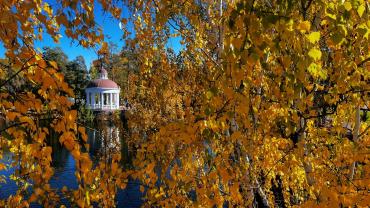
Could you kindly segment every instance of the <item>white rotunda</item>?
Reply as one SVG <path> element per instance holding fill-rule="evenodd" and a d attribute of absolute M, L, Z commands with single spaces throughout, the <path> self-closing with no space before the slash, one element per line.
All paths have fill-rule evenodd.
<path fill-rule="evenodd" d="M 103 68 L 99 69 L 99 78 L 95 79 L 90 82 L 85 90 L 86 96 L 86 107 L 92 110 L 97 111 L 104 111 L 117 110 L 121 107 L 119 105 L 119 101 L 120 87 L 113 81 L 108 79 L 108 75 L 107 71 Z"/>

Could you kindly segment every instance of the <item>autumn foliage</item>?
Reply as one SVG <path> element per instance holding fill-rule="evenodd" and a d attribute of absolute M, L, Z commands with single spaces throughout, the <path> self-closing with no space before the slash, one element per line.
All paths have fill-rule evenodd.
<path fill-rule="evenodd" d="M 370 53 L 369 49 L 370 5 L 366 0 L 336 1 L 257 0 L 253 1 L 222 0 L 218 1 L 194 1 L 124 0 L 125 7 L 131 14 L 128 19 L 121 18 L 122 2 L 107 0 L 96 1 L 81 0 L 77 1 L 58 1 L 52 7 L 45 2 L 35 1 L 5 1 L 0 3 L 0 39 L 6 49 L 6 62 L 0 64 L 0 117 L 7 125 L 0 129 L 1 151 L 8 150 L 13 154 L 13 166 L 18 170 L 13 178 L 23 184 L 15 195 L 1 201 L 1 205 L 26 206 L 35 201 L 47 206 L 59 206 L 57 191 L 50 188 L 48 182 L 53 174 L 51 163 L 51 149 L 46 140 L 51 131 L 58 133 L 60 141 L 76 158 L 78 190 L 61 190 L 76 206 L 87 207 L 96 204 L 107 207 L 114 206 L 114 197 L 118 188 L 125 188 L 128 178 L 139 179 L 145 196 L 144 206 L 185 207 L 235 207 L 286 207 L 295 206 L 318 207 L 367 207 L 370 203 L 369 128 Z M 82 150 L 87 138 L 83 129 L 76 124 L 76 111 L 71 110 L 67 97 L 74 96 L 54 62 L 46 62 L 34 47 L 34 41 L 42 38 L 43 33 L 49 34 L 57 41 L 62 26 L 66 35 L 88 48 L 101 44 L 100 55 L 108 50 L 101 31 L 94 22 L 94 2 L 126 25 L 133 22 L 134 38 L 124 37 L 126 47 L 135 53 L 135 70 L 129 73 L 130 68 L 111 69 L 118 73 L 125 73 L 125 95 L 134 108 L 125 114 L 129 122 L 128 143 L 134 152 L 132 169 L 118 164 L 122 157 L 119 153 L 114 153 L 93 167 L 91 160 Z M 168 41 L 174 37 L 181 37 L 181 51 L 176 62 L 168 56 Z M 30 197 L 26 193 L 29 182 L 33 188 Z M 122 62 L 131 62 L 122 53 Z M 0 169 L 7 168 L 0 163 Z"/>

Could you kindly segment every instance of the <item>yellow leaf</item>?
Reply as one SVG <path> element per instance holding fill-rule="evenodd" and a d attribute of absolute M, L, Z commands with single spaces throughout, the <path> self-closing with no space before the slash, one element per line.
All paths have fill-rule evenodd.
<path fill-rule="evenodd" d="M 327 78 L 327 72 L 324 70 L 323 70 L 321 66 L 315 63 L 311 63 L 309 67 L 308 68 L 308 72 L 315 78 L 320 78 L 324 80 Z"/>
<path fill-rule="evenodd" d="M 363 14 L 365 10 L 365 6 L 362 4 L 358 7 L 357 12 L 360 17 L 362 17 Z"/>
<path fill-rule="evenodd" d="M 51 7 L 46 3 L 44 5 L 44 11 L 46 11 L 46 12 L 50 17 L 52 15 L 53 11 Z"/>
<path fill-rule="evenodd" d="M 207 99 L 211 99 L 213 97 L 213 93 L 211 91 L 207 91 L 206 93 L 206 97 Z"/>
<path fill-rule="evenodd" d="M 300 23 L 297 28 L 299 30 L 302 32 L 306 32 L 310 31 L 311 23 L 308 21 L 304 21 Z"/>
<path fill-rule="evenodd" d="M 22 118 L 21 116 L 19 120 L 23 123 L 27 123 L 31 125 L 35 124 L 34 123 L 34 122 L 31 118 L 26 116 L 22 116 Z"/>
<path fill-rule="evenodd" d="M 39 67 L 44 68 L 48 67 L 47 66 L 46 62 L 44 61 L 46 60 L 41 59 L 37 61 L 39 62 L 38 63 Z"/>
<path fill-rule="evenodd" d="M 85 131 L 85 128 L 83 127 L 78 127 L 78 131 L 80 132 L 81 137 L 84 142 L 87 142 L 88 137 Z"/>
<path fill-rule="evenodd" d="M 316 61 L 320 59 L 322 54 L 321 51 L 316 48 L 312 48 L 309 52 L 308 55 Z"/>
<path fill-rule="evenodd" d="M 117 163 L 113 163 L 111 166 L 111 170 L 113 174 L 114 173 L 117 171 L 118 165 Z"/>
<path fill-rule="evenodd" d="M 90 195 L 88 191 L 85 192 L 85 193 L 87 204 L 90 205 Z"/>
<path fill-rule="evenodd" d="M 345 9 L 348 11 L 350 11 L 352 8 L 352 6 L 350 2 L 346 1 L 344 4 Z"/>
<path fill-rule="evenodd" d="M 50 61 L 49 63 L 53 68 L 58 69 L 57 63 L 54 61 Z"/>
<path fill-rule="evenodd" d="M 97 52 L 100 54 L 104 54 L 108 52 L 108 44 L 105 42 L 103 42 L 101 47 L 99 51 Z"/>
<path fill-rule="evenodd" d="M 37 199 L 38 198 L 36 194 L 32 194 L 28 200 L 30 201 L 28 202 L 35 202 Z"/>
<path fill-rule="evenodd" d="M 85 205 L 85 203 L 83 199 L 79 199 L 78 198 L 77 203 L 79 207 L 84 207 Z"/>
<path fill-rule="evenodd" d="M 308 35 L 307 36 L 308 40 L 312 43 L 317 43 L 315 42 L 319 41 L 320 37 L 320 32 L 313 32 Z"/>
<path fill-rule="evenodd" d="M 231 140 L 234 141 L 238 139 L 240 139 L 240 138 L 242 135 L 240 131 L 238 131 L 234 132 L 231 136 Z"/>
<path fill-rule="evenodd" d="M 6 166 L 2 163 L 0 163 L 0 170 L 2 170 L 6 169 Z"/>
<path fill-rule="evenodd" d="M 34 192 L 36 195 L 40 195 L 43 194 L 43 190 L 40 189 L 40 188 L 36 188 L 35 187 Z"/>
<path fill-rule="evenodd" d="M 163 195 L 160 193 L 156 193 L 154 197 L 157 198 L 161 197 Z"/>
<path fill-rule="evenodd" d="M 10 121 L 14 121 L 15 117 L 20 114 L 16 113 L 17 112 L 9 112 L 6 114 Z"/>

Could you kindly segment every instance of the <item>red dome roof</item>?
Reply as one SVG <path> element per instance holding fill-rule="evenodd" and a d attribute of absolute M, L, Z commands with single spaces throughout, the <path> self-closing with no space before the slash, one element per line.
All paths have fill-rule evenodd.
<path fill-rule="evenodd" d="M 119 87 L 114 81 L 107 79 L 94 79 L 96 80 L 92 80 L 88 85 L 87 88 L 99 87 L 102 88 L 119 88 Z"/>

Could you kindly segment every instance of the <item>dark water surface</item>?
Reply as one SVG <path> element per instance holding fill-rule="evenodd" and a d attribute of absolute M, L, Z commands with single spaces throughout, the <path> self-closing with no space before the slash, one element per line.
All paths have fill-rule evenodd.
<path fill-rule="evenodd" d="M 96 162 L 100 160 L 100 155 L 104 152 L 110 151 L 114 149 L 121 152 L 122 156 L 127 155 L 127 147 L 125 144 L 124 138 L 117 128 L 112 125 L 106 124 L 101 124 L 96 130 L 86 129 L 88 136 L 88 142 L 90 146 L 89 153 L 92 160 Z M 52 156 L 52 165 L 54 168 L 54 175 L 50 181 L 51 187 L 60 189 L 64 186 L 74 189 L 78 187 L 77 181 L 75 177 L 75 162 L 71 154 L 58 143 L 57 139 L 51 139 L 51 145 L 53 149 Z M 119 190 L 116 197 L 116 203 L 117 207 L 127 207 L 131 208 L 140 207 L 143 203 L 142 199 L 142 194 L 139 189 L 139 183 L 131 179 L 124 190 Z M 7 178 L 7 183 L 0 183 L 0 199 L 4 199 L 13 194 L 15 194 L 18 188 L 14 181 L 10 180 L 9 177 L 14 172 L 14 168 L 0 171 L 0 176 L 3 175 Z M 5 153 L 2 162 L 8 161 L 10 164 L 11 155 Z M 65 198 L 60 201 L 67 206 L 69 205 L 68 201 Z M 40 205 L 32 204 L 31 207 L 41 207 Z"/>

